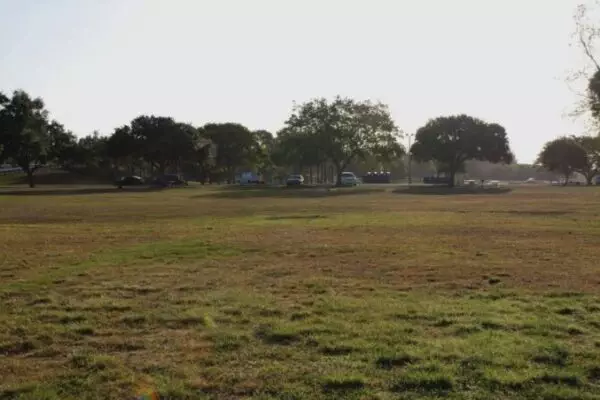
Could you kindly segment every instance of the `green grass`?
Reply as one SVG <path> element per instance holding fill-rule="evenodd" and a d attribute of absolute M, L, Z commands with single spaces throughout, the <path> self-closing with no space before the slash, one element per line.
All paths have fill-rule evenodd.
<path fill-rule="evenodd" d="M 122 399 L 153 391 L 168 399 L 340 399 L 447 398 L 598 399 L 600 391 L 600 262 L 600 192 L 594 188 L 516 188 L 512 191 L 451 194 L 379 187 L 332 190 L 191 188 L 149 192 L 102 190 L 92 192 L 42 188 L 30 196 L 0 191 L 0 399 Z"/>

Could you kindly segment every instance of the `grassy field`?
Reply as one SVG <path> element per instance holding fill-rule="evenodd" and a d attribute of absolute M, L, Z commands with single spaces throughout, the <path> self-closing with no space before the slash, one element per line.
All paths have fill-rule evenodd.
<path fill-rule="evenodd" d="M 94 188 L 0 190 L 0 399 L 46 400 L 71 399 L 130 399 L 154 390 L 164 399 L 410 399 L 415 398 L 486 399 L 600 399 L 600 192 L 597 188 L 523 187 L 508 191 L 438 195 L 434 192 L 370 188 L 326 190 L 191 188 L 149 192 Z"/>

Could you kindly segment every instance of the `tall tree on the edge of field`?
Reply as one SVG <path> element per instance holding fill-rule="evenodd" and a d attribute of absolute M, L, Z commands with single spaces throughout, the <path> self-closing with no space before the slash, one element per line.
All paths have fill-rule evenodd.
<path fill-rule="evenodd" d="M 273 135 L 271 132 L 264 130 L 257 130 L 252 132 L 254 139 L 254 149 L 251 151 L 256 155 L 253 157 L 258 172 L 262 174 L 268 174 L 274 169 L 274 163 L 272 157 L 275 144 L 275 140 Z"/>
<path fill-rule="evenodd" d="M 464 169 L 465 161 L 472 160 L 488 161 L 494 163 L 512 163 L 514 158 L 509 145 L 509 141 L 505 130 L 501 125 L 494 123 L 487 123 L 481 120 L 463 114 L 454 116 L 440 117 L 428 121 L 426 125 L 420 128 L 415 135 L 415 141 L 411 149 L 414 159 L 421 162 L 433 161 L 438 165 L 443 166 L 443 171 L 449 175 L 449 187 L 454 187 L 456 173 Z"/>
<path fill-rule="evenodd" d="M 600 174 L 600 136 L 574 136 L 572 139 L 584 149 L 586 156 L 586 162 L 583 168 L 578 169 L 577 171 L 584 176 L 588 185 L 592 185 L 594 177 Z"/>
<path fill-rule="evenodd" d="M 131 133 L 140 147 L 141 154 L 145 161 L 155 170 L 160 174 L 164 174 L 167 168 L 170 167 L 179 169 L 182 159 L 190 153 L 193 149 L 193 142 L 196 129 L 188 124 L 178 123 L 172 117 L 150 116 L 143 115 L 134 119 L 131 123 Z"/>
<path fill-rule="evenodd" d="M 5 95 L 0 100 L 0 140 L 3 150 L 1 155 L 3 159 L 10 159 L 20 167 L 27 175 L 29 185 L 32 189 L 35 185 L 33 175 L 35 171 L 45 163 L 48 157 L 49 139 L 47 130 L 48 124 L 48 113 L 41 98 L 31 98 L 26 92 L 18 90 L 14 92 L 12 98 L 8 99 Z"/>
<path fill-rule="evenodd" d="M 564 185 L 566 186 L 574 172 L 583 170 L 586 166 L 587 162 L 587 156 L 584 148 L 571 137 L 562 137 L 546 143 L 539 155 L 537 160 L 537 164 L 542 166 L 548 170 L 554 172 L 559 173 L 564 176 Z"/>
<path fill-rule="evenodd" d="M 217 147 L 216 161 L 216 166 L 222 169 L 226 174 L 226 178 L 229 183 L 234 182 L 236 169 L 252 164 L 255 160 L 256 155 L 254 151 L 257 147 L 256 143 L 256 139 L 252 132 L 246 127 L 237 123 L 209 123 L 202 128 L 204 135 Z"/>
<path fill-rule="evenodd" d="M 321 148 L 319 147 L 316 135 L 307 135 L 301 134 L 288 127 L 278 131 L 277 138 L 273 151 L 273 158 L 275 163 L 280 166 L 291 167 L 294 172 L 301 172 L 305 166 L 315 166 L 325 162 L 327 158 Z"/>
<path fill-rule="evenodd" d="M 64 126 L 56 121 L 52 121 L 47 127 L 48 137 L 48 159 L 54 161 L 60 166 L 68 168 L 71 166 L 77 146 L 77 139 L 73 133 L 65 129 Z"/>
<path fill-rule="evenodd" d="M 117 168 L 124 167 L 128 170 L 131 175 L 135 174 L 136 161 L 142 157 L 141 143 L 134 135 L 129 125 L 124 125 L 114 130 L 114 131 L 107 140 L 106 147 L 106 151 L 108 156 L 113 162 Z"/>
<path fill-rule="evenodd" d="M 212 173 L 215 167 L 217 150 L 216 146 L 207 136 L 203 128 L 197 128 L 194 134 L 193 143 L 194 141 L 192 157 L 188 160 L 192 169 L 197 177 L 203 185 L 206 183 L 207 177 L 212 184 Z"/>
<path fill-rule="evenodd" d="M 325 158 L 329 160 L 334 166 L 336 171 L 336 182 L 340 186 L 342 172 L 353 161 L 363 159 L 370 154 L 389 159 L 401 156 L 404 148 L 398 143 L 399 133 L 386 105 L 369 101 L 358 101 L 338 96 L 330 102 L 323 98 L 314 99 L 294 108 L 292 114 L 286 122 L 286 129 L 294 136 L 305 138 L 301 142 L 320 149 Z"/>

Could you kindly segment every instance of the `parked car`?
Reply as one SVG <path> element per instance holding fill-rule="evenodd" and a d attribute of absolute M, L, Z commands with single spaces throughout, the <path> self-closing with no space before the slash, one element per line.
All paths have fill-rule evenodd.
<path fill-rule="evenodd" d="M 428 184 L 441 184 L 446 185 L 450 183 L 450 178 L 448 177 L 443 177 L 431 176 L 429 177 L 424 177 L 423 179 L 423 183 Z"/>
<path fill-rule="evenodd" d="M 142 178 L 138 176 L 128 176 L 118 179 L 115 183 L 115 185 L 120 189 L 121 189 L 126 186 L 137 186 L 142 185 L 145 183 L 143 178 Z"/>
<path fill-rule="evenodd" d="M 245 172 L 241 174 L 240 175 L 238 181 L 240 185 L 264 184 L 265 183 L 261 175 L 260 174 L 256 174 L 252 172 Z"/>
<path fill-rule="evenodd" d="M 359 184 L 360 182 L 353 172 L 342 172 L 340 182 L 342 186 L 355 186 Z"/>
<path fill-rule="evenodd" d="M 168 174 L 169 175 L 164 175 L 153 180 L 152 183 L 153 185 L 161 187 L 171 187 L 184 186 L 188 186 L 188 182 L 180 178 L 178 175 Z"/>
<path fill-rule="evenodd" d="M 290 175 L 286 180 L 286 185 L 289 186 L 294 186 L 303 185 L 304 183 L 304 179 L 303 175 L 297 174 L 293 174 L 295 175 Z"/>
<path fill-rule="evenodd" d="M 386 171 L 382 171 L 378 172 L 369 172 L 365 175 L 362 178 L 362 182 L 367 184 L 368 183 L 391 183 L 391 173 Z"/>

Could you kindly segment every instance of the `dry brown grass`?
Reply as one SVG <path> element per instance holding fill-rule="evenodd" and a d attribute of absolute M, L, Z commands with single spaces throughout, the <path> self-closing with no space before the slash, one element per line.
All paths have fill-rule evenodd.
<path fill-rule="evenodd" d="M 599 302 L 600 192 L 592 188 L 519 188 L 505 194 L 419 195 L 377 188 L 333 191 L 272 189 L 258 190 L 195 188 L 148 192 L 110 190 L 91 194 L 70 188 L 69 196 L 58 191 L 34 195 L 0 194 L 0 349 L 0 399 L 126 398 L 144 385 L 171 399 L 218 398 L 391 398 L 401 392 L 408 397 L 463 396 L 536 398 L 542 392 L 549 398 L 591 398 L 598 387 L 600 312 Z"/>

